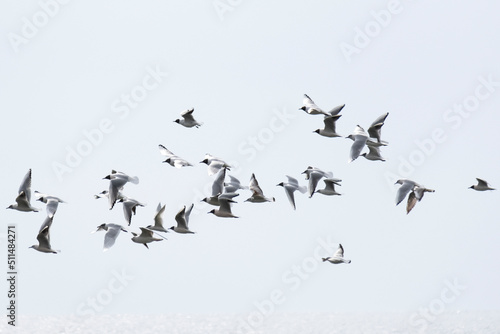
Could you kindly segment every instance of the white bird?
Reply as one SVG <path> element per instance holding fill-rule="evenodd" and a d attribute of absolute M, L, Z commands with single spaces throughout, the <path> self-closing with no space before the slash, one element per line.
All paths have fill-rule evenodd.
<path fill-rule="evenodd" d="M 174 154 L 170 151 L 164 146 L 160 144 L 159 149 L 161 154 L 166 157 L 165 161 L 162 162 L 167 163 L 174 167 L 179 168 L 185 167 L 188 166 L 194 166 L 186 160 Z"/>
<path fill-rule="evenodd" d="M 252 192 L 252 196 L 246 200 L 244 201 L 248 202 L 257 203 L 270 202 L 274 202 L 275 198 L 274 197 L 270 198 L 264 196 L 262 189 L 261 189 L 255 176 L 255 174 L 252 174 L 249 186 L 249 188 Z"/>
<path fill-rule="evenodd" d="M 185 234 L 192 234 L 196 232 L 191 231 L 188 226 L 189 222 L 189 218 L 192 210 L 194 206 L 194 204 L 192 204 L 189 209 L 186 210 L 186 206 L 185 206 L 176 214 L 175 219 L 177 223 L 177 226 L 172 226 L 170 229 L 178 233 Z"/>
<path fill-rule="evenodd" d="M 145 228 L 155 231 L 168 233 L 167 232 L 169 231 L 163 227 L 163 220 L 162 216 L 165 210 L 166 205 L 161 206 L 161 202 L 160 202 L 157 207 L 156 213 L 154 219 L 154 225 L 149 225 Z"/>
<path fill-rule="evenodd" d="M 37 191 L 35 191 L 35 197 L 37 197 L 37 200 L 46 203 L 46 210 L 47 214 L 49 217 L 53 217 L 57 210 L 59 202 L 60 203 L 67 203 L 61 199 L 57 197 L 45 194 L 43 194 Z"/>
<path fill-rule="evenodd" d="M 479 182 L 478 183 L 477 185 L 473 185 L 468 189 L 473 189 L 477 191 L 495 190 L 496 190 L 495 188 L 491 188 L 488 183 L 488 182 L 482 179 L 477 178 L 475 179 Z"/>
<path fill-rule="evenodd" d="M 136 213 L 136 208 L 139 206 L 144 207 L 145 205 L 133 199 L 125 197 L 117 201 L 123 203 L 123 210 L 125 218 L 125 219 L 130 227 L 132 217 L 132 213 L 134 216 Z"/>
<path fill-rule="evenodd" d="M 309 180 L 308 188 L 309 192 L 309 198 L 311 198 L 314 194 L 318 183 L 321 178 L 332 178 L 334 173 L 330 172 L 325 172 L 321 170 L 318 168 L 309 166 L 302 174 L 306 174 L 306 180 Z M 337 180 L 340 181 L 342 180 Z"/>
<path fill-rule="evenodd" d="M 219 209 L 214 209 L 207 213 L 211 213 L 218 217 L 227 218 L 238 218 L 238 217 L 232 214 L 231 209 L 230 203 L 227 199 L 219 199 L 220 205 Z"/>
<path fill-rule="evenodd" d="M 18 195 L 16 198 L 16 203 L 9 206 L 7 209 L 12 209 L 25 212 L 31 212 L 29 211 L 37 212 L 40 210 L 31 206 L 30 199 L 31 201 L 31 184 L 32 172 L 30 168 L 26 175 L 25 175 L 18 191 Z"/>
<path fill-rule="evenodd" d="M 341 244 L 339 244 L 339 246 L 334 255 L 330 257 L 322 258 L 323 262 L 327 261 L 334 264 L 339 264 L 344 263 L 348 264 L 351 263 L 351 260 L 348 260 L 344 258 L 344 250 Z"/>
<path fill-rule="evenodd" d="M 368 133 L 370 137 L 376 139 L 376 142 L 382 145 L 387 145 L 387 142 L 382 141 L 381 138 L 381 129 L 384 124 L 385 120 L 389 114 L 388 111 L 387 113 L 380 116 L 372 123 L 368 129 Z"/>
<path fill-rule="evenodd" d="M 141 233 L 139 236 L 136 232 L 131 232 L 134 236 L 130 239 L 134 242 L 142 244 L 147 248 L 149 249 L 148 245 L 146 244 L 156 241 L 161 241 L 163 240 L 159 238 L 155 238 L 153 235 L 153 231 L 148 229 L 144 227 L 140 227 Z"/>
<path fill-rule="evenodd" d="M 99 225 L 96 230 L 90 233 L 94 233 L 102 230 L 106 231 L 105 237 L 104 240 L 103 251 L 106 251 L 113 246 L 117 238 L 121 231 L 125 232 L 129 232 L 120 225 L 118 224 L 108 223 L 104 223 L 100 225 Z"/>
<path fill-rule="evenodd" d="M 341 195 L 340 193 L 336 192 L 335 187 L 335 185 L 339 185 L 340 187 L 340 183 L 338 183 L 342 180 L 332 178 L 328 178 L 323 180 L 325 184 L 325 188 L 324 189 L 320 189 L 316 191 L 318 193 L 329 196 L 334 195 Z"/>
<path fill-rule="evenodd" d="M 351 147 L 350 152 L 350 158 L 348 162 L 351 162 L 357 159 L 366 144 L 367 140 L 368 140 L 368 136 L 364 129 L 361 126 L 357 125 L 353 133 L 351 134 L 347 137 L 345 137 L 351 139 L 354 141 Z"/>
<path fill-rule="evenodd" d="M 371 145 L 369 141 L 367 141 L 367 146 L 369 150 L 369 151 L 367 154 L 366 152 L 361 154 L 361 156 L 362 156 L 369 160 L 374 161 L 386 161 L 381 155 L 379 147 Z"/>
<path fill-rule="evenodd" d="M 294 192 L 298 190 L 300 192 L 303 194 L 308 190 L 305 186 L 300 186 L 297 179 L 294 178 L 290 176 L 286 175 L 286 176 L 288 180 L 287 182 L 282 182 L 277 185 L 283 187 L 288 198 L 290 203 L 294 209 L 295 211 L 296 207 L 294 196 Z"/>
<path fill-rule="evenodd" d="M 224 186 L 224 181 L 226 173 L 226 168 L 222 168 L 218 172 L 212 185 L 212 195 L 201 200 L 202 201 L 215 206 L 220 206 L 219 198 L 223 198 L 227 199 L 233 203 L 237 203 L 231 199 L 240 195 L 235 192 L 228 192 L 233 188 L 229 189 Z"/>
<path fill-rule="evenodd" d="M 59 252 L 57 251 L 52 249 L 51 245 L 50 244 L 50 235 L 49 230 L 51 226 L 53 219 L 53 217 L 46 217 L 46 218 L 40 229 L 40 230 L 37 236 L 38 244 L 39 245 L 33 245 L 29 248 L 32 248 L 40 252 L 47 253 L 53 253 L 55 254 Z"/>
<path fill-rule="evenodd" d="M 114 205 L 119 198 L 119 193 L 127 182 L 130 182 L 138 185 L 139 181 L 138 177 L 131 177 L 124 173 L 112 170 L 111 174 L 107 175 L 104 179 L 109 179 L 110 181 L 108 195 L 110 207 L 110 211 L 114 206 Z"/>
<path fill-rule="evenodd" d="M 188 128 L 201 126 L 203 123 L 196 121 L 193 116 L 194 108 L 193 108 L 186 110 L 181 113 L 182 119 L 177 119 L 173 122 L 175 122 Z"/>
<path fill-rule="evenodd" d="M 209 154 L 206 154 L 204 159 L 199 163 L 203 163 L 207 164 L 208 168 L 208 175 L 213 175 L 219 172 L 219 170 L 223 168 L 230 169 L 231 166 L 226 163 L 226 162 L 219 158 L 217 158 Z"/>
<path fill-rule="evenodd" d="M 325 116 L 324 120 L 324 128 L 315 130 L 314 132 L 317 133 L 321 136 L 333 138 L 342 136 L 336 132 L 336 121 L 342 116 L 340 115 L 336 115 L 332 116 Z"/>
<path fill-rule="evenodd" d="M 423 197 L 425 192 L 435 192 L 435 190 L 425 188 L 425 187 L 419 184 L 414 181 L 406 179 L 398 179 L 395 184 L 399 184 L 402 186 L 398 190 L 396 197 L 396 205 L 402 202 L 408 193 L 410 193 L 407 203 L 407 215 L 415 205 L 417 201 L 420 201 Z"/>

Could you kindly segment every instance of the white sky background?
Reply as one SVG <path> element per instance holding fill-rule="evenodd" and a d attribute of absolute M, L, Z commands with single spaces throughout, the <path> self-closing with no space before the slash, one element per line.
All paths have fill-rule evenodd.
<path fill-rule="evenodd" d="M 1 3 L 2 63 L 0 70 L 2 173 L 1 203 L 5 207 L 13 203 L 21 180 L 30 167 L 33 171 L 32 189 L 52 194 L 69 202 L 59 206 L 51 231 L 52 247 L 62 251 L 56 255 L 39 253 L 29 248 L 46 214 L 0 210 L 5 233 L 7 224 L 17 224 L 19 309 L 22 314 L 71 314 L 107 286 L 115 271 L 124 271 L 135 278 L 103 308 L 103 313 L 230 312 L 246 313 L 255 311 L 254 303 L 268 298 L 275 288 L 285 294 L 279 311 L 414 311 L 439 297 L 447 279 L 468 286 L 447 309 L 500 309 L 500 267 L 500 228 L 496 218 L 499 192 L 480 193 L 467 189 L 479 176 L 499 188 L 498 168 L 500 159 L 492 144 L 499 125 L 500 85 L 459 124 L 445 120 L 446 110 L 474 95 L 481 76 L 500 83 L 497 5 L 487 1 L 465 2 L 400 1 L 401 12 L 348 61 L 339 48 L 342 42 L 354 45 L 355 30 L 375 21 L 370 12 L 387 9 L 387 0 L 367 4 L 351 1 L 290 1 L 278 3 L 243 1 L 220 19 L 211 1 L 167 2 L 71 1 L 15 53 L 7 34 L 20 34 L 24 16 L 30 20 L 41 9 L 37 1 Z M 106 200 L 95 201 L 92 196 L 109 186 L 103 178 L 112 168 L 140 177 L 139 185 L 127 184 L 124 194 L 148 204 L 133 217 L 131 230 L 151 224 L 158 202 L 166 203 L 165 226 L 172 226 L 178 209 L 197 200 L 189 223 L 197 235 L 168 234 L 168 240 L 151 244 L 149 250 L 130 241 L 130 234 L 121 234 L 112 250 L 102 253 L 103 234 L 88 233 L 104 221 L 125 224 L 121 204 L 109 212 Z M 229 220 L 205 214 L 214 207 L 200 204 L 198 193 L 208 194 L 212 180 L 201 161 L 207 152 L 240 165 L 233 171 L 245 185 L 254 172 L 266 195 L 276 197 L 276 203 L 241 203 L 251 194 L 243 190 L 232 210 L 241 219 Z M 336 129 L 345 137 L 359 124 L 366 129 L 381 113 L 390 112 L 381 135 L 390 144 L 381 151 L 387 162 L 359 160 L 347 164 L 351 140 L 321 137 L 311 132 L 323 125 L 321 116 L 311 116 L 298 109 L 306 92 L 325 110 L 346 103 Z M 403 160 L 419 155 L 416 141 L 428 140 L 435 129 L 442 129 L 445 139 L 406 176 L 433 189 L 407 216 L 404 205 L 393 205 L 398 186 L 390 185 Z M 315 195 L 312 199 L 296 194 L 297 210 L 293 211 L 279 183 L 289 174 L 306 184 L 301 173 L 310 165 L 327 170 L 343 180 L 340 198 Z M 281 277 L 315 253 L 318 238 L 343 244 L 350 265 L 319 264 L 296 289 Z M 103 119 L 110 119 L 114 128 L 60 183 L 53 169 L 54 162 L 66 163 L 67 147 L 75 149 L 85 138 L 82 132 L 97 128 Z M 149 67 L 169 73 L 125 118 L 112 111 L 113 103 L 143 81 Z M 162 163 L 157 146 L 161 143 L 196 166 L 179 170 Z M 200 129 L 186 129 L 173 122 L 183 110 L 194 107 L 196 118 L 205 123 Z M 262 135 L 274 123 L 281 129 L 251 157 L 249 137 Z M 290 116 L 286 124 L 276 120 L 276 110 Z"/>

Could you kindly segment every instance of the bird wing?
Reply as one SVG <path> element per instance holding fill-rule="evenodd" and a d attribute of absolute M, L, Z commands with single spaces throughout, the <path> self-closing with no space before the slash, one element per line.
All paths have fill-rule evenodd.
<path fill-rule="evenodd" d="M 411 191 L 411 192 L 408 197 L 406 211 L 407 209 L 407 214 L 412 210 L 418 201 L 418 199 L 415 193 L 415 191 Z"/>
<path fill-rule="evenodd" d="M 192 210 L 194 206 L 194 203 L 192 203 L 190 207 L 186 209 L 186 212 L 184 216 L 185 216 L 186 224 L 187 226 L 189 223 L 189 218 Z"/>
<path fill-rule="evenodd" d="M 478 186 L 482 186 L 487 187 L 489 186 L 487 182 L 486 181 L 479 178 L 476 178 L 476 179 L 478 182 Z"/>
<path fill-rule="evenodd" d="M 224 211 L 230 213 L 231 213 L 231 209 L 229 201 L 226 199 L 219 198 L 220 207 L 219 208 L 220 211 Z"/>
<path fill-rule="evenodd" d="M 227 169 L 223 168 L 221 169 L 220 169 L 212 185 L 212 196 L 216 196 L 222 193 L 223 191 L 225 175 L 226 175 L 226 170 Z"/>
<path fill-rule="evenodd" d="M 333 116 L 328 116 L 324 118 L 324 129 L 334 133 L 336 132 L 336 121 L 342 116 L 340 115 L 335 115 Z"/>
<path fill-rule="evenodd" d="M 263 192 L 259 185 L 257 180 L 254 174 L 252 174 L 249 186 L 249 189 L 255 194 L 263 196 Z"/>
<path fill-rule="evenodd" d="M 105 251 L 112 247 L 115 243 L 116 239 L 121 231 L 122 227 L 120 225 L 110 224 L 108 226 L 108 230 L 105 235 L 103 248 L 104 250 Z"/>
<path fill-rule="evenodd" d="M 415 182 L 409 180 L 405 180 L 399 189 L 398 188 L 396 199 L 396 205 L 397 205 L 403 201 L 406 196 L 415 186 L 416 185 Z"/>
<path fill-rule="evenodd" d="M 186 208 L 185 206 L 176 214 L 175 219 L 177 223 L 177 226 L 178 228 L 187 229 L 187 223 L 185 215 L 186 213 Z"/>
<path fill-rule="evenodd" d="M 299 188 L 297 188 L 293 186 L 287 185 L 284 186 L 285 192 L 286 194 L 290 203 L 294 209 L 295 211 L 296 207 L 294 196 L 294 191 Z"/>
<path fill-rule="evenodd" d="M 314 171 L 310 173 L 309 178 L 309 193 L 310 197 L 312 197 L 314 193 L 318 183 L 321 178 L 324 177 L 324 174 L 320 172 Z"/>
<path fill-rule="evenodd" d="M 344 255 L 344 250 L 341 244 L 339 244 L 339 246 L 335 253 L 334 253 L 333 257 L 338 257 L 342 258 Z"/>
<path fill-rule="evenodd" d="M 39 247 L 45 248 L 47 249 L 51 249 L 50 242 L 49 226 L 46 226 L 41 229 L 37 236 L 37 239 L 39 243 Z"/>
<path fill-rule="evenodd" d="M 39 230 L 39 234 L 45 227 L 50 228 L 52 224 L 53 220 L 53 217 L 50 217 L 48 215 L 42 224 Z"/>
<path fill-rule="evenodd" d="M 162 216 L 165 210 L 166 205 L 161 206 L 161 204 L 160 202 L 157 208 L 157 212 L 154 218 L 155 226 L 159 227 L 163 227 L 163 220 Z"/>
<path fill-rule="evenodd" d="M 142 238 L 149 238 L 153 237 L 153 231 L 143 227 L 140 227 L 141 233 L 139 237 Z"/>
<path fill-rule="evenodd" d="M 48 216 L 51 217 L 56 213 L 58 206 L 59 201 L 58 201 L 54 199 L 48 199 L 46 203 L 46 211 Z"/>
<path fill-rule="evenodd" d="M 355 139 L 351 147 L 350 152 L 350 161 L 348 162 L 351 162 L 357 159 L 361 153 L 365 145 L 367 140 L 367 136 L 361 135 L 354 135 L 354 139 Z"/>
<path fill-rule="evenodd" d="M 171 157 L 176 155 L 174 154 L 164 146 L 160 144 L 159 145 L 159 149 L 161 154 L 167 157 Z"/>
<path fill-rule="evenodd" d="M 25 175 L 18 191 L 18 194 L 24 193 L 24 197 L 25 197 L 27 202 L 29 203 L 31 199 L 31 187 L 32 171 L 30 168 L 29 170 L 26 175 Z"/>
<path fill-rule="evenodd" d="M 345 107 L 345 104 L 344 104 L 337 106 L 333 108 L 333 109 L 328 112 L 328 114 L 330 114 L 332 116 L 338 115 L 343 108 Z"/>
<path fill-rule="evenodd" d="M 379 143 L 381 140 L 381 129 L 384 124 L 385 120 L 387 117 L 389 113 L 386 113 L 386 114 L 379 116 L 371 125 L 368 130 L 370 137 L 375 138 L 376 138 Z"/>
<path fill-rule="evenodd" d="M 194 117 L 192 115 L 194 111 L 194 108 L 191 108 L 181 113 L 181 116 L 187 121 L 194 121 Z"/>

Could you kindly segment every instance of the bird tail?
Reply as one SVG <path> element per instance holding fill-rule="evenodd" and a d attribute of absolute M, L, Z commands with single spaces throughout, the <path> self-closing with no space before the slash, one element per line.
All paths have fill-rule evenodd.
<path fill-rule="evenodd" d="M 138 184 L 139 182 L 139 178 L 136 176 L 132 177 L 130 177 L 130 182 L 134 184 Z"/>

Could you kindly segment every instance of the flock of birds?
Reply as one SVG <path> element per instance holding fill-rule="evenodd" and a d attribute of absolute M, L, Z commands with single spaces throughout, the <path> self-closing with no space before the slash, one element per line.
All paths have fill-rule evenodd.
<path fill-rule="evenodd" d="M 274 202 L 275 197 L 266 197 L 256 178 L 255 173 L 251 175 L 248 187 L 241 184 L 239 180 L 228 173 L 231 166 L 222 159 L 206 154 L 201 163 L 208 165 L 208 175 L 214 176 L 211 195 L 201 200 L 217 208 L 207 212 L 222 218 L 239 218 L 232 213 L 231 206 L 237 202 L 233 199 L 239 195 L 238 190 L 247 189 L 251 190 L 251 195 L 245 202 L 257 203 Z M 341 185 L 342 179 L 334 178 L 332 172 L 326 172 L 318 168 L 309 166 L 303 173 L 308 181 L 308 187 L 300 186 L 297 179 L 287 175 L 287 180 L 276 185 L 283 187 L 292 208 L 296 209 L 294 193 L 298 191 L 303 194 L 308 192 L 310 199 L 316 193 L 329 196 L 340 195 L 334 188 Z M 374 161 L 386 161 L 381 155 L 380 148 L 389 144 L 381 139 L 381 130 L 389 113 L 385 113 L 377 118 L 370 126 L 367 132 L 358 124 L 353 133 L 346 137 L 354 141 L 350 150 L 349 163 L 361 156 Z M 132 241 L 144 245 L 147 249 L 149 243 L 166 239 L 162 234 L 171 231 L 182 234 L 196 233 L 189 229 L 189 218 L 194 205 L 184 206 L 175 216 L 176 225 L 167 229 L 163 225 L 163 214 L 166 206 L 159 203 L 154 218 L 154 225 L 140 227 L 141 234 L 132 232 Z M 136 200 L 125 196 L 122 192 L 127 183 L 138 184 L 140 178 L 113 170 L 103 178 L 109 180 L 109 188 L 95 195 L 96 199 L 107 197 L 110 211 L 114 208 L 116 203 L 122 203 L 125 220 L 129 227 L 138 208 L 145 205 Z M 34 191 L 36 199 L 46 204 L 47 215 L 37 234 L 38 244 L 30 247 L 40 252 L 49 253 L 58 253 L 50 246 L 50 228 L 59 203 L 65 203 L 61 198 Z M 324 128 L 315 130 L 319 135 L 332 138 L 343 137 L 336 132 L 336 124 L 345 105 L 338 106 L 329 111 L 325 111 L 318 107 L 308 95 L 304 94 L 303 105 L 300 109 L 311 115 L 323 115 Z M 407 196 L 407 214 L 413 209 L 417 202 L 421 201 L 425 193 L 435 191 L 408 179 L 400 179 L 395 183 L 400 185 L 396 195 L 396 205 L 399 205 Z M 41 210 L 31 206 L 31 187 L 32 173 L 31 168 L 24 178 L 19 189 L 15 204 L 10 205 L 7 209 L 12 209 L 24 212 L 37 212 Z M 93 232 L 106 231 L 104 239 L 104 252 L 112 247 L 121 232 L 129 232 L 123 225 L 111 223 L 103 223 Z M 194 166 L 186 160 L 176 155 L 160 144 L 159 149 L 161 155 L 166 158 L 163 162 L 177 168 Z M 173 121 L 187 128 L 200 127 L 203 123 L 197 121 L 193 116 L 194 108 L 181 113 L 181 118 Z M 344 247 L 340 244 L 333 256 L 321 259 L 335 264 L 352 262 L 344 258 Z M 478 183 L 468 188 L 478 191 L 495 190 L 484 180 L 477 178 Z M 316 189 L 320 180 L 324 181 L 324 188 Z M 366 146 L 369 152 L 361 153 Z"/>

